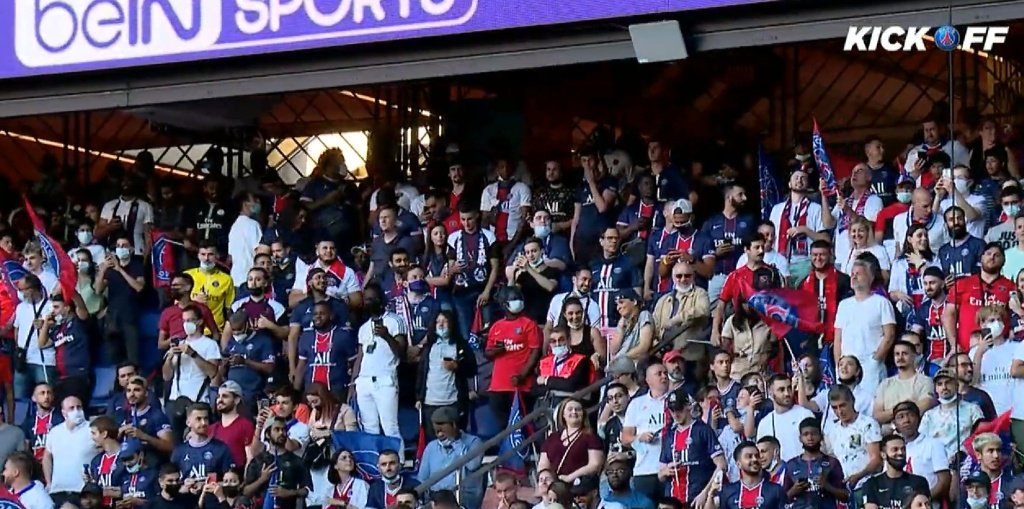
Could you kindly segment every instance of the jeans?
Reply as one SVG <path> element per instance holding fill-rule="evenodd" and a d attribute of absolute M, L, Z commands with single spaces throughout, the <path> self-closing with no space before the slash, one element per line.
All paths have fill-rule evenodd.
<path fill-rule="evenodd" d="M 459 331 L 463 338 L 469 339 L 471 329 L 477 308 L 477 300 L 482 292 L 477 290 L 468 290 L 452 294 L 452 306 L 455 313 Z M 492 318 L 490 307 L 486 305 L 481 308 L 482 317 L 484 324 L 491 323 Z"/>
<path fill-rule="evenodd" d="M 46 366 L 45 368 L 41 365 L 28 363 L 22 372 L 15 372 L 14 381 L 14 389 L 16 397 L 23 398 L 30 398 L 36 385 L 44 382 L 55 384 L 58 380 L 55 366 Z"/>
<path fill-rule="evenodd" d="M 365 432 L 372 434 L 382 434 L 389 437 L 402 438 L 398 422 L 398 389 L 395 377 L 373 376 L 360 374 L 355 382 L 357 402 L 359 409 L 359 422 Z M 403 449 L 398 452 L 404 458 Z"/>

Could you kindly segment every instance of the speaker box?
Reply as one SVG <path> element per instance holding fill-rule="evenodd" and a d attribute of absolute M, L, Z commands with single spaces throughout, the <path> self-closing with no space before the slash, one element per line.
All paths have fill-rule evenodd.
<path fill-rule="evenodd" d="M 629 30 L 633 47 L 639 63 L 667 62 L 688 58 L 688 53 L 678 20 L 656 22 L 630 25 Z"/>

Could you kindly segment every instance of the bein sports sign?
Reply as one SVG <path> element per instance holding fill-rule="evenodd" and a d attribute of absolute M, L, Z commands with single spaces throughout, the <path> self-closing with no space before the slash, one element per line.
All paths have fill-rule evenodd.
<path fill-rule="evenodd" d="M 13 30 L 4 30 L 0 42 L 0 79 L 54 73 L 118 68 L 323 47 L 558 24 L 763 2 L 768 0 L 566 0 L 555 2 L 548 0 L 0 0 L 0 20 L 13 20 Z"/>

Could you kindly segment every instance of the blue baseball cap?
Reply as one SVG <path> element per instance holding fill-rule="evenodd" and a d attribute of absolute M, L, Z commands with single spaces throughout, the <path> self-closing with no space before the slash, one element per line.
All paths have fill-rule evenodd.
<path fill-rule="evenodd" d="M 143 446 L 141 441 L 136 438 L 128 438 L 120 445 L 120 455 L 126 457 L 135 455 L 143 451 Z"/>
<path fill-rule="evenodd" d="M 634 289 L 630 287 L 620 290 L 616 295 L 616 300 L 625 299 L 632 300 L 638 302 L 642 301 L 640 297 Z"/>

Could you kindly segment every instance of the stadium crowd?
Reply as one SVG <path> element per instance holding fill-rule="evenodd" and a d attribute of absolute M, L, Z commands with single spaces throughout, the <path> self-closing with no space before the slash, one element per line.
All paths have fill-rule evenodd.
<path fill-rule="evenodd" d="M 875 136 L 865 140 L 862 160 L 835 184 L 810 138 L 798 140 L 773 174 L 766 160 L 735 150 L 681 160 L 660 139 L 650 139 L 633 164 L 608 156 L 611 147 L 585 146 L 569 163 L 553 156 L 540 172 L 499 154 L 481 162 L 450 144 L 429 170 L 411 179 L 377 167 L 369 183 L 353 180 L 339 149 L 325 151 L 312 175 L 290 187 L 254 152 L 248 177 L 223 177 L 223 154 L 211 149 L 202 180 L 183 182 L 159 173 L 146 152 L 129 171 L 112 164 L 102 182 L 82 192 L 64 171 L 49 172 L 31 189 L 31 210 L 17 207 L 0 226 L 4 284 L 0 291 L 0 320 L 7 324 L 0 379 L 6 398 L 0 438 L 4 483 L 24 508 L 456 508 L 516 508 L 646 509 L 1024 507 L 1023 460 L 1015 444 L 1024 444 L 1024 219 L 1016 137 L 988 118 L 956 131 L 931 118 L 894 157 Z M 480 456 L 429 486 L 418 486 L 490 438 L 476 433 L 482 413 L 501 428 L 543 404 L 552 409 L 551 432 L 516 463 L 480 481 L 466 480 L 482 464 Z M 423 436 L 419 447 L 402 434 L 399 413 L 415 407 Z M 389 438 L 373 451 L 374 465 L 338 436 Z M 95 387 L 100 364 L 117 365 L 113 388 Z M 138 319 L 150 308 L 160 309 L 155 331 Z M 765 191 L 777 185 L 785 189 L 776 201 Z M 146 351 L 160 351 L 157 363 L 145 363 Z M 529 485 L 537 498 L 522 501 Z"/>

